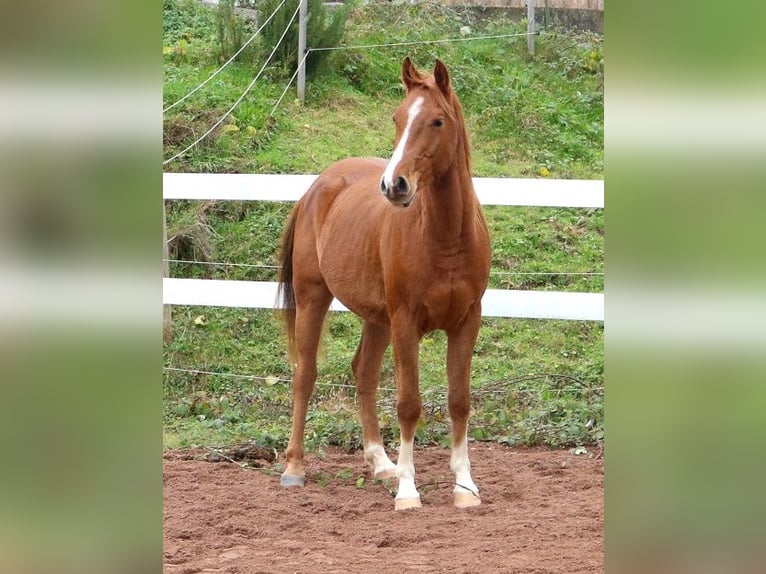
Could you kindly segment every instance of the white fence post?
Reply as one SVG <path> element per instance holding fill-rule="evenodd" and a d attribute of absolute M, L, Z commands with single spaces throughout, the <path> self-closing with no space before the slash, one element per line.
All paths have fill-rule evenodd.
<path fill-rule="evenodd" d="M 298 55 L 297 95 L 301 102 L 305 102 L 305 88 L 306 78 L 305 55 L 307 44 L 307 0 L 300 0 L 299 19 Z"/>
<path fill-rule="evenodd" d="M 527 0 L 527 41 L 528 51 L 530 55 L 535 55 L 535 0 Z"/>

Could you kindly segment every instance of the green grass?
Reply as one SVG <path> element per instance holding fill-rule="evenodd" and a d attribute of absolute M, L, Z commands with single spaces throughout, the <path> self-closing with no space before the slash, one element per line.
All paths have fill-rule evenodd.
<path fill-rule="evenodd" d="M 454 85 L 464 105 L 473 146 L 475 176 L 533 176 L 545 165 L 553 177 L 600 177 L 603 171 L 603 41 L 598 35 L 551 32 L 536 38 L 537 57 L 529 58 L 524 37 L 485 41 L 340 51 L 333 53 L 325 72 L 308 85 L 305 106 L 295 101 L 293 90 L 272 117 L 270 112 L 290 76 L 278 67 L 270 69 L 228 121 L 240 131 L 215 134 L 186 157 L 165 167 L 171 171 L 259 172 L 291 173 L 300 170 L 316 173 L 331 162 L 347 155 L 386 155 L 392 149 L 391 111 L 401 102 L 400 69 L 403 56 L 411 56 L 417 65 L 427 69 L 437 56 L 448 64 Z M 470 11 L 460 12 L 429 3 L 393 6 L 374 3 L 351 11 L 344 43 L 350 46 L 392 41 L 381 21 L 397 22 L 397 42 L 442 39 L 460 37 L 460 26 L 470 25 L 474 35 L 524 34 L 524 24 L 501 19 L 481 21 Z M 261 65 L 257 61 L 235 64 L 165 117 L 167 158 L 193 140 L 192 134 L 201 134 L 237 98 Z M 165 54 L 164 81 L 164 105 L 170 105 L 206 79 L 217 67 L 215 37 L 198 32 L 185 34 L 189 39 L 183 58 L 175 51 Z M 176 50 L 178 33 L 166 35 L 166 50 Z M 186 6 L 193 14 L 204 9 Z M 194 24 L 203 18 L 188 16 Z"/>
<path fill-rule="evenodd" d="M 474 356 L 472 389 L 474 395 L 471 434 L 477 439 L 498 440 L 512 444 L 548 444 L 558 446 L 593 443 L 603 438 L 602 325 L 583 322 L 485 319 Z M 252 379 L 166 373 L 165 386 L 166 443 L 170 446 L 198 444 L 223 444 L 251 440 L 267 446 L 285 446 L 289 431 L 290 372 L 280 331 L 270 312 L 229 309 L 176 307 L 174 317 L 177 338 L 166 346 L 166 363 L 215 372 L 253 375 Z M 308 428 L 308 447 L 329 443 L 355 449 L 360 441 L 350 364 L 360 332 L 360 322 L 354 315 L 335 313 L 328 318 L 322 360 Z M 446 337 L 440 331 L 426 336 L 421 344 L 421 380 L 426 416 L 417 436 L 421 441 L 443 443 L 448 439 L 445 374 Z M 393 369 L 390 349 L 383 366 L 380 398 L 383 429 L 386 440 L 393 443 L 398 435 L 395 408 Z M 197 325 L 193 320 L 203 314 L 206 325 Z"/>
<path fill-rule="evenodd" d="M 603 178 L 603 43 L 598 35 L 557 32 L 538 36 L 536 58 L 528 57 L 524 37 L 493 41 L 334 52 L 322 74 L 308 84 L 306 104 L 297 103 L 292 90 L 272 117 L 270 111 L 290 76 L 283 70 L 271 67 L 226 124 L 237 127 L 217 131 L 190 153 L 165 167 L 166 171 L 272 173 L 316 173 L 343 156 L 390 156 L 393 136 L 390 115 L 403 96 L 398 77 L 403 56 L 410 55 L 419 67 L 428 68 L 436 56 L 446 62 L 467 116 L 476 176 L 536 177 L 543 166 L 556 178 Z M 165 443 L 168 447 L 253 441 L 267 447 L 284 448 L 289 432 L 291 374 L 280 327 L 271 312 L 207 307 L 173 307 L 175 341 L 164 346 L 165 366 L 248 376 L 216 376 L 166 371 L 164 381 Z M 511 444 L 566 446 L 595 443 L 603 439 L 603 324 L 590 322 L 485 319 L 473 358 L 471 435 L 478 440 L 493 440 Z M 486 207 L 493 249 L 491 288 L 602 292 L 603 275 L 549 273 L 603 273 L 603 210 L 582 209 Z M 291 204 L 177 201 L 168 203 L 168 236 L 187 233 L 189 240 L 178 244 L 176 257 L 246 264 L 242 267 L 173 263 L 171 276 L 260 280 L 274 280 L 278 239 Z M 332 313 L 328 319 L 318 382 L 307 426 L 307 446 L 314 450 L 330 443 L 356 449 L 361 443 L 350 364 L 360 333 L 360 321 L 351 314 Z M 386 31 L 396 21 L 399 41 L 460 37 L 460 26 L 470 26 L 474 35 L 523 33 L 525 24 L 424 3 L 416 6 L 374 3 L 351 10 L 344 45 L 356 45 L 392 41 Z M 208 11 L 191 3 L 166 1 L 164 105 L 171 104 L 206 78 L 218 66 L 216 40 Z M 193 97 L 165 115 L 165 157 L 170 157 L 207 129 L 240 94 L 263 62 L 254 60 L 264 47 L 255 45 L 249 61 L 234 64 Z M 421 344 L 421 385 L 425 406 L 418 441 L 446 444 L 449 426 L 445 397 L 445 335 L 433 332 Z M 394 404 L 393 368 L 389 351 L 382 372 L 380 410 L 385 441 L 394 444 L 398 435 Z"/>

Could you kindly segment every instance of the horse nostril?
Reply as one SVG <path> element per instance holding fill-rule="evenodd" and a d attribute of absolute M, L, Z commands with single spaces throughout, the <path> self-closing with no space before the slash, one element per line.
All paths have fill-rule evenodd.
<path fill-rule="evenodd" d="M 380 188 L 382 193 L 385 194 L 387 189 L 386 186 L 385 179 L 383 178 L 381 178 L 380 183 Z"/>
<path fill-rule="evenodd" d="M 397 178 L 396 185 L 397 193 L 403 195 L 407 194 L 409 191 L 409 185 L 407 181 L 404 177 L 401 176 Z"/>

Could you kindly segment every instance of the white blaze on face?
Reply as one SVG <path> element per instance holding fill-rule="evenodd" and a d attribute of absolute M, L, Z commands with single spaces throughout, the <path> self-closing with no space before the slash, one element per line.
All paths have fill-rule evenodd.
<path fill-rule="evenodd" d="M 407 118 L 407 122 L 401 138 L 393 154 L 383 175 L 383 181 L 387 189 L 391 189 L 394 185 L 393 178 L 393 174 L 396 168 L 401 161 L 405 150 L 410 133 L 411 127 L 422 108 L 424 99 L 421 95 L 413 102 L 408 111 Z"/>

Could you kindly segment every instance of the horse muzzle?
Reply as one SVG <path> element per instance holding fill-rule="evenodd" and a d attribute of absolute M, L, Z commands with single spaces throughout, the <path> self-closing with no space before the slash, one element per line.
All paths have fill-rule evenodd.
<path fill-rule="evenodd" d="M 406 178 L 402 176 L 398 176 L 394 181 L 387 182 L 385 177 L 381 178 L 380 185 L 381 191 L 388 201 L 395 205 L 405 207 L 409 206 L 414 198 L 414 190 Z"/>

